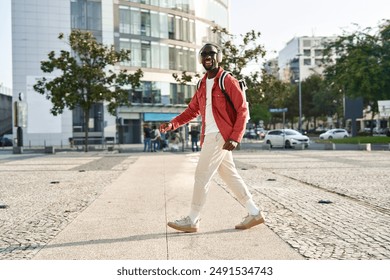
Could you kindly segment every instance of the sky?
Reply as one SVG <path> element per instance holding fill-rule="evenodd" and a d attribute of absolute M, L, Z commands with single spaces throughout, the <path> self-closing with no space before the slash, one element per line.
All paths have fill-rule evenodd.
<path fill-rule="evenodd" d="M 261 33 L 260 41 L 268 52 L 266 58 L 272 58 L 276 57 L 278 52 L 295 36 L 328 36 L 341 35 L 344 30 L 353 32 L 357 28 L 352 24 L 355 23 L 363 28 L 368 27 L 376 27 L 382 19 L 390 19 L 390 0 L 326 0 L 321 1 L 311 0 L 231 0 L 231 30 L 234 35 L 244 34 L 249 31 L 254 30 Z M 0 0 L 0 18 L 3 22 L 0 26 L 0 40 L 1 44 L 0 53 L 0 83 L 8 87 L 12 87 L 11 54 L 11 44 L 10 40 L 11 28 L 11 0 Z"/>
<path fill-rule="evenodd" d="M 390 0 L 307 0 L 231 0 L 231 30 L 234 35 L 244 34 L 249 31 L 254 30 L 261 33 L 260 41 L 268 52 L 266 58 L 272 58 L 277 57 L 277 53 L 294 37 L 307 36 L 326 36 L 343 35 L 343 30 L 352 32 L 357 30 L 356 24 L 363 28 L 370 27 L 377 27 L 379 23 L 382 19 L 390 19 Z"/>

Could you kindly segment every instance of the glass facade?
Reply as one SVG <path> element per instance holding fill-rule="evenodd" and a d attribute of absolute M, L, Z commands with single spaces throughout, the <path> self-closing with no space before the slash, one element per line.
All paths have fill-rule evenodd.
<path fill-rule="evenodd" d="M 89 128 L 88 132 L 101 132 L 103 131 L 104 123 L 104 110 L 103 105 L 102 103 L 98 103 L 93 105 L 89 112 L 90 119 L 88 124 Z M 85 132 L 84 121 L 83 111 L 80 107 L 76 107 L 76 108 L 72 110 L 73 118 L 73 132 Z"/>
<path fill-rule="evenodd" d="M 195 14 L 194 3 L 195 0 L 126 0 L 124 1 L 119 1 L 122 2 L 128 2 L 144 4 L 149 5 L 176 10 L 187 13 L 191 14 Z"/>
<path fill-rule="evenodd" d="M 58 33 L 70 34 L 71 29 L 90 30 L 98 41 L 106 45 L 113 44 L 117 50 L 124 49 L 131 49 L 131 59 L 118 65 L 114 69 L 122 68 L 131 72 L 141 68 L 144 74 L 140 87 L 133 89 L 128 86 L 129 100 L 132 105 L 118 108 L 118 116 L 109 115 L 105 103 L 95 104 L 90 112 L 89 127 L 90 137 L 99 138 L 114 137 L 122 143 L 139 143 L 142 138 L 142 125 L 146 114 L 156 114 L 150 121 L 158 121 L 163 114 L 180 114 L 195 91 L 195 85 L 183 85 L 176 82 L 172 73 L 180 74 L 183 70 L 193 75 L 204 70 L 197 61 L 197 51 L 206 42 L 219 42 L 218 35 L 211 32 L 213 26 L 218 25 L 229 29 L 229 0 L 69 0 L 45 0 L 35 1 L 13 0 L 12 13 L 15 30 L 13 34 L 13 69 L 14 91 L 19 92 L 27 91 L 30 108 L 36 108 L 35 104 L 49 107 L 45 99 L 40 101 L 41 96 L 34 93 L 30 85 L 36 77 L 44 75 L 39 68 L 40 62 L 51 51 L 71 50 L 58 40 Z M 71 138 L 82 138 L 85 127 L 81 108 L 68 111 L 54 119 L 48 112 L 45 116 L 52 124 L 44 129 L 39 125 L 42 116 L 33 110 L 29 110 L 30 124 L 24 135 L 26 140 L 34 144 L 41 143 L 42 139 L 51 145 L 57 145 Z"/>
<path fill-rule="evenodd" d="M 127 6 L 119 5 L 119 49 L 130 49 L 132 53 L 131 61 L 121 64 L 124 66 L 170 70 L 196 72 L 196 49 L 178 44 L 176 42 L 195 44 L 195 21 L 192 19 L 167 13 Z M 165 41 L 170 40 L 169 45 Z"/>
<path fill-rule="evenodd" d="M 129 98 L 132 105 L 153 104 L 167 105 L 178 104 L 186 104 L 188 100 L 193 96 L 194 92 L 194 87 L 190 85 L 185 85 L 163 82 L 145 82 L 145 81 L 141 83 L 141 86 L 133 90 L 129 90 Z M 162 95 L 163 92 L 169 92 L 169 95 Z"/>
<path fill-rule="evenodd" d="M 114 5 L 114 14 L 116 14 L 114 26 L 114 41 L 117 49 L 131 49 L 131 60 L 121 63 L 122 67 L 133 69 L 141 68 L 145 74 L 150 73 L 159 74 L 171 77 L 172 73 L 185 71 L 192 73 L 197 72 L 197 47 L 205 41 L 219 42 L 218 35 L 211 32 L 211 25 L 217 24 L 228 28 L 228 0 L 206 0 L 195 3 L 195 0 L 123 0 Z M 161 81 L 155 80 L 143 80 L 141 86 L 135 89 L 129 89 L 129 100 L 132 105 L 132 112 L 143 106 L 169 106 L 186 105 L 195 92 L 195 86 L 178 84 L 173 82 Z M 127 130 L 121 128 L 119 137 L 124 142 L 128 141 Z M 132 128 L 128 132 L 135 133 Z M 123 125 L 126 126 L 126 119 Z"/>
<path fill-rule="evenodd" d="M 102 42 L 102 9 L 101 0 L 71 0 L 71 28 L 74 29 L 86 30 L 91 31 L 99 42 Z"/>
<path fill-rule="evenodd" d="M 87 30 L 92 32 L 98 42 L 102 42 L 102 6 L 101 0 L 72 0 L 70 5 L 71 11 L 71 28 L 74 29 Z M 104 117 L 103 104 L 94 104 L 89 113 L 90 117 L 89 124 L 89 132 L 101 132 L 98 142 L 102 144 L 102 139 L 104 127 L 103 118 Z M 76 136 L 80 133 L 85 132 L 83 111 L 79 106 L 72 111 L 73 119 L 73 135 Z"/>

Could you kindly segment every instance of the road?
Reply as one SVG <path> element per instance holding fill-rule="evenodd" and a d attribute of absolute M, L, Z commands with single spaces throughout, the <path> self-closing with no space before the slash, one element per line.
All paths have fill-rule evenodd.
<path fill-rule="evenodd" d="M 244 140 L 244 141 L 241 146 L 243 150 L 255 150 L 268 149 L 268 146 L 264 145 L 262 141 L 256 140 Z M 335 144 L 334 147 L 335 150 L 345 150 L 343 151 L 352 150 L 364 150 L 366 149 L 366 145 L 347 144 Z M 374 151 L 389 151 L 390 149 L 390 144 L 371 144 L 370 148 Z M 317 143 L 314 141 L 312 141 L 309 146 L 309 150 L 315 150 L 319 151 L 322 150 L 329 149 L 329 147 L 326 148 L 324 143 Z M 278 150 L 283 150 L 283 148 L 273 148 L 271 149 Z"/>

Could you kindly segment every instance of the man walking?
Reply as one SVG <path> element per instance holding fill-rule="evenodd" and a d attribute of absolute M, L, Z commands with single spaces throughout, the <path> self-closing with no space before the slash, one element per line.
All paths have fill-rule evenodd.
<path fill-rule="evenodd" d="M 207 72 L 202 79 L 199 87 L 185 111 L 168 123 L 162 123 L 159 129 L 163 132 L 176 129 L 189 122 L 200 114 L 202 118 L 202 128 L 200 142 L 202 148 L 195 173 L 195 179 L 190 214 L 184 218 L 168 223 L 170 227 L 183 232 L 197 232 L 199 227 L 200 214 L 205 203 L 209 188 L 209 184 L 213 176 L 217 172 L 237 198 L 247 209 L 248 214 L 243 221 L 235 226 L 236 229 L 248 229 L 264 222 L 264 218 L 252 198 L 245 183 L 237 171 L 233 159 L 232 152 L 241 140 L 245 131 L 247 110 L 247 104 L 238 82 L 233 76 L 227 75 L 225 79 L 225 87 L 231 103 L 227 99 L 217 84 L 223 70 L 219 65 L 222 60 L 222 52 L 215 44 L 205 44 L 200 51 L 198 59 Z"/>

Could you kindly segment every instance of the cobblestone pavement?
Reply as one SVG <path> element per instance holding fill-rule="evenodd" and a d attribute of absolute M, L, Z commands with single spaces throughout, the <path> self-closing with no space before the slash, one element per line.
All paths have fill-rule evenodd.
<path fill-rule="evenodd" d="M 283 150 L 261 151 L 242 150 L 235 153 L 235 158 L 239 171 L 250 188 L 255 199 L 264 211 L 267 225 L 285 241 L 307 259 L 390 259 L 390 191 L 389 186 L 390 152 Z M 0 259 L 30 259 L 99 196 L 106 187 L 137 160 L 139 154 L 132 153 L 124 154 L 102 153 L 58 153 L 54 155 L 29 155 L 6 157 L 0 157 L 0 205 L 4 204 L 8 207 L 0 210 Z M 217 175 L 214 181 L 226 188 Z"/>
<path fill-rule="evenodd" d="M 136 160 L 136 156 L 116 154 L 82 153 L 64 153 L 50 156 L 44 155 L 28 155 L 0 158 L 0 204 L 7 207 L 0 210 L 0 259 L 30 259 L 39 249 L 50 241 L 63 229 L 81 212 L 100 195 L 103 190 Z"/>
<path fill-rule="evenodd" d="M 246 153 L 239 152 L 235 154 L 238 169 L 251 190 L 255 199 L 264 211 L 267 225 L 284 240 L 305 257 L 309 259 L 370 259 L 377 260 L 390 258 L 390 182 L 389 178 L 390 162 L 390 152 L 340 151 L 281 151 Z M 221 186 L 225 187 L 217 176 L 216 180 Z"/>

